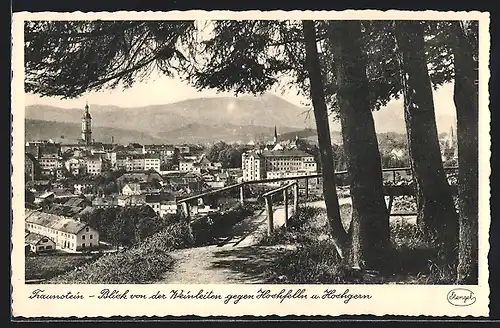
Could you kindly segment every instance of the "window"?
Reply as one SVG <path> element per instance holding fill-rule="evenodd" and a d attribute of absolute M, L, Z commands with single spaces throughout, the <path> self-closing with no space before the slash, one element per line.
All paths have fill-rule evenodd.
<path fill-rule="evenodd" d="M 43 243 L 47 243 L 48 241 L 49 240 L 45 238 L 43 239 L 42 240 Z"/>
<path fill-rule="evenodd" d="M 93 239 L 93 235 L 88 236 L 91 238 L 89 239 Z"/>
<path fill-rule="evenodd" d="M 85 235 L 82 235 L 82 240 L 85 240 Z"/>
<path fill-rule="evenodd" d="M 92 247 L 92 243 L 91 244 L 90 242 L 89 247 Z"/>
<path fill-rule="evenodd" d="M 82 243 L 82 248 L 85 248 L 85 243 Z"/>
<path fill-rule="evenodd" d="M 86 227 L 86 232 L 89 232 L 89 227 Z"/>
<path fill-rule="evenodd" d="M 52 249 L 52 246 L 50 245 L 48 245 L 44 248 L 47 249 Z"/>

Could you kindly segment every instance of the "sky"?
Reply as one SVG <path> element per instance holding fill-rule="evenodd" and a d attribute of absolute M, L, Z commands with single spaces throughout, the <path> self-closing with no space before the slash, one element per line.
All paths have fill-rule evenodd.
<path fill-rule="evenodd" d="M 96 105 L 112 105 L 120 107 L 138 107 L 152 105 L 161 105 L 194 98 L 228 96 L 234 96 L 234 93 L 229 92 L 225 93 L 218 93 L 214 90 L 204 90 L 200 91 L 177 78 L 171 78 L 164 76 L 154 76 L 146 82 L 139 82 L 129 89 L 123 90 L 118 88 L 114 90 L 107 90 L 100 92 L 91 92 L 74 99 L 62 99 L 54 97 L 41 97 L 37 95 L 29 94 L 25 94 L 25 106 L 37 104 L 53 106 L 65 108 L 77 108 L 85 106 L 85 102 Z M 280 92 L 276 91 L 274 93 L 299 106 L 306 99 L 296 96 L 296 92 L 290 92 L 283 97 Z"/>
<path fill-rule="evenodd" d="M 91 92 L 74 99 L 62 99 L 54 97 L 41 97 L 37 95 L 29 94 L 25 94 L 25 106 L 36 104 L 54 106 L 64 108 L 83 108 L 86 102 L 93 105 L 111 105 L 121 107 L 137 107 L 166 104 L 189 99 L 207 97 L 230 96 L 235 96 L 232 92 L 226 93 L 218 93 L 214 90 L 204 90 L 200 91 L 177 78 L 171 78 L 164 76 L 160 76 L 154 75 L 146 82 L 139 82 L 130 88 L 125 90 L 120 89 L 110 90 L 106 90 L 99 92 Z M 453 86 L 451 83 L 442 87 L 434 92 L 434 101 L 437 114 L 444 114 L 455 115 L 455 108 L 453 102 Z M 285 94 L 276 90 L 271 92 L 292 103 L 300 106 L 307 102 L 307 99 L 297 95 L 296 90 L 291 90 Z M 402 99 L 393 101 L 402 105 Z"/>

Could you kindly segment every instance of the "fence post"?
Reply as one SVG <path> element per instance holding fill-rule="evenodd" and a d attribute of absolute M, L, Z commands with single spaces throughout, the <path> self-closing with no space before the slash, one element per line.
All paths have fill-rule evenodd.
<path fill-rule="evenodd" d="M 305 181 L 305 204 L 307 204 L 309 192 L 309 184 L 308 180 L 309 180 L 306 176 Z"/>
<path fill-rule="evenodd" d="M 298 211 L 298 195 L 299 197 L 298 189 L 299 185 L 298 184 L 298 180 L 296 180 L 293 191 L 294 193 L 294 202 L 293 206 L 294 216 Z"/>
<path fill-rule="evenodd" d="M 274 227 L 273 216 L 272 201 L 271 196 L 268 196 L 265 198 L 266 206 L 268 221 L 268 235 L 271 235 L 273 231 Z"/>
<path fill-rule="evenodd" d="M 187 202 L 183 202 L 182 204 L 183 208 L 183 210 L 185 217 L 189 219 L 190 217 L 190 208 L 188 203 Z"/>
<path fill-rule="evenodd" d="M 288 213 L 288 187 L 283 190 L 284 209 L 284 218 L 285 216 L 284 226 L 287 227 Z"/>
<path fill-rule="evenodd" d="M 240 188 L 240 205 L 242 205 L 243 207 L 244 203 L 244 185 L 241 185 Z"/>

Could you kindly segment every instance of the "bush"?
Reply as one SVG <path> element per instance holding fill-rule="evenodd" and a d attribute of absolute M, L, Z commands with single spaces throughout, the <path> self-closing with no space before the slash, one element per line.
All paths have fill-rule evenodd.
<path fill-rule="evenodd" d="M 184 219 L 177 222 L 169 226 L 162 231 L 148 238 L 134 247 L 122 252 L 114 253 L 104 255 L 96 261 L 70 272 L 55 278 L 51 283 L 94 284 L 133 284 L 146 283 L 154 281 L 161 277 L 164 272 L 174 263 L 168 252 L 174 249 L 189 247 L 194 243 L 189 225 Z"/>
<path fill-rule="evenodd" d="M 316 241 L 303 245 L 283 256 L 278 257 L 275 261 L 265 273 L 271 283 L 304 284 L 339 283 L 344 283 L 349 277 L 349 270 L 342 263 L 333 244 L 330 240 L 324 240 L 320 241 Z"/>

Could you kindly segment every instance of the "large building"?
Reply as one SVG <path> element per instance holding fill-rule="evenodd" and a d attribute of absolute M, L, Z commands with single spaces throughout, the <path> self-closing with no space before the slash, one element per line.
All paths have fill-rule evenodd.
<path fill-rule="evenodd" d="M 242 153 L 242 159 L 243 181 L 251 181 L 276 178 L 277 177 L 286 177 L 313 174 L 317 173 L 317 165 L 313 156 L 305 152 L 297 150 L 262 151 L 259 150 Z"/>
<path fill-rule="evenodd" d="M 92 228 L 86 223 L 58 215 L 32 210 L 27 210 L 25 216 L 25 227 L 27 231 L 47 237 L 54 241 L 57 248 L 67 251 L 78 251 L 99 246 L 99 232 Z"/>

